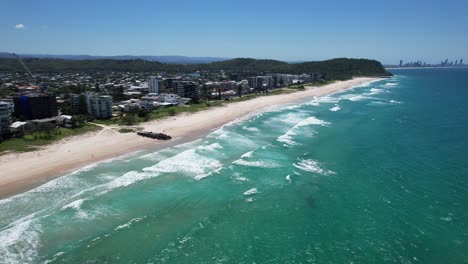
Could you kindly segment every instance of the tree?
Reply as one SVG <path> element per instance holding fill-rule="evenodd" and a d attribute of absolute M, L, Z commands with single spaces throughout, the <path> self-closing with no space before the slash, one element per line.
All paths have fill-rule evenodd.
<path fill-rule="evenodd" d="M 95 92 L 98 93 L 100 92 L 100 86 L 97 82 L 95 85 Z"/>
<path fill-rule="evenodd" d="M 238 91 L 237 92 L 239 97 L 242 97 L 242 86 L 240 85 L 238 85 Z"/>
<path fill-rule="evenodd" d="M 132 125 L 136 124 L 138 120 L 136 115 L 133 113 L 126 113 L 124 117 L 124 121 L 126 125 Z"/>

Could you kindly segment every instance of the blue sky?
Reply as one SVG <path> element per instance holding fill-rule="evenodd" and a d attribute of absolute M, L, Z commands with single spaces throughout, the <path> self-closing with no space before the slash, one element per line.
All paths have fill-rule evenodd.
<path fill-rule="evenodd" d="M 0 0 L 0 36 L 0 51 L 7 52 L 49 54 L 130 55 L 170 55 L 268 58 L 286 60 L 320 60 L 338 57 L 372 58 L 387 63 L 397 63 L 399 59 L 437 62 L 446 58 L 452 60 L 463 58 L 468 62 L 468 1 L 419 1 L 415 0 L 391 1 L 368 0 L 364 1 L 306 0 L 271 1 L 255 0 L 201 0 L 197 1 L 183 0 L 151 1 L 135 0 L 129 1 L 81 0 L 77 1 L 55 0 Z"/>

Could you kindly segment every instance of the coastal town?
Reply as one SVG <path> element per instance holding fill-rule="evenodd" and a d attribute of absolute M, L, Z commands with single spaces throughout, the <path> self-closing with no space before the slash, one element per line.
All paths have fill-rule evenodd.
<path fill-rule="evenodd" d="M 285 87 L 302 88 L 304 84 L 318 83 L 327 81 L 327 74 L 313 73 L 297 75 L 276 73 L 248 76 L 244 74 L 202 71 L 174 75 L 163 72 L 153 73 L 143 72 L 139 73 L 127 72 L 83 72 L 32 74 L 24 63 L 27 73 L 0 73 L 0 142 L 33 134 L 35 139 L 43 135 L 47 137 L 56 132 L 56 128 L 74 129 L 82 127 L 89 122 L 122 125 L 131 125 L 164 116 L 157 113 L 162 111 L 169 115 L 176 115 L 175 108 L 179 107 L 190 108 L 203 103 L 207 105 L 249 96 L 266 94 Z"/>

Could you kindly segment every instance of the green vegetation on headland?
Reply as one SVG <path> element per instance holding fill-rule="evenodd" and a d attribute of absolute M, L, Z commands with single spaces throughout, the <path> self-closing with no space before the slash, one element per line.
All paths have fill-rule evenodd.
<path fill-rule="evenodd" d="M 6 154 L 11 151 L 14 152 L 24 152 L 37 150 L 41 147 L 46 145 L 68 137 L 74 136 L 101 129 L 101 128 L 97 126 L 92 124 L 86 123 L 81 127 L 72 129 L 59 127 L 52 130 L 48 133 L 44 132 L 40 132 L 35 134 L 27 134 L 22 138 L 13 138 L 4 142 L 0 143 L 0 155 Z"/>
<path fill-rule="evenodd" d="M 168 64 L 157 62 L 152 62 L 141 60 L 116 60 L 110 59 L 88 60 L 39 59 L 30 58 L 22 59 L 28 66 L 31 71 L 37 73 L 62 72 L 156 72 L 179 73 L 186 73 L 200 71 L 208 71 L 213 72 L 222 70 L 227 72 L 238 73 L 244 76 L 248 76 L 265 73 L 275 73 L 298 74 L 320 72 L 326 74 L 328 80 L 343 80 L 352 78 L 354 76 L 384 76 L 391 75 L 377 60 L 340 58 L 323 61 L 296 63 L 290 63 L 274 60 L 259 60 L 247 58 L 239 58 L 230 60 L 201 64 L 186 65 L 180 64 Z M 16 59 L 0 59 L 0 72 L 23 72 L 25 71 Z"/>

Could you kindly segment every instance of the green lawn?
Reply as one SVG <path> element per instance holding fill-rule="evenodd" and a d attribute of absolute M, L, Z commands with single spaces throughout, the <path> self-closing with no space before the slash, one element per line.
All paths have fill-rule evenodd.
<path fill-rule="evenodd" d="M 118 132 L 123 133 L 132 133 L 136 131 L 134 129 L 126 128 L 122 128 L 118 130 Z"/>
<path fill-rule="evenodd" d="M 57 128 L 58 134 L 53 135 L 49 138 L 34 139 L 33 135 L 25 135 L 24 138 L 19 139 L 17 138 L 8 140 L 0 143 L 0 155 L 4 154 L 8 151 L 17 152 L 23 152 L 32 151 L 36 150 L 42 146 L 46 145 L 58 140 L 68 137 L 83 134 L 91 131 L 95 131 L 100 129 L 100 127 L 91 124 L 87 124 L 82 127 L 74 129 L 62 128 Z"/>

